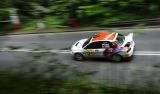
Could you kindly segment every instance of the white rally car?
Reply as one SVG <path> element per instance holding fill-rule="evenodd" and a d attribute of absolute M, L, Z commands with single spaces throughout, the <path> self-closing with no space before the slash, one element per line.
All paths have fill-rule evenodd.
<path fill-rule="evenodd" d="M 121 61 L 132 56 L 133 54 L 135 43 L 133 39 L 133 33 L 128 34 L 127 36 L 114 32 L 96 32 L 94 35 L 87 39 L 82 39 L 78 41 L 72 46 L 71 51 L 73 55 L 74 59 L 80 61 L 88 57 L 102 57 L 117 61 Z"/>

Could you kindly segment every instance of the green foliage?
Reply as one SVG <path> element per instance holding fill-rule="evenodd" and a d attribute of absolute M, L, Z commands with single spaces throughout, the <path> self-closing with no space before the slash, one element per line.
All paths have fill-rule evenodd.
<path fill-rule="evenodd" d="M 77 69 L 69 65 L 64 64 L 60 62 L 56 59 L 54 59 L 54 54 L 52 59 L 48 61 L 43 61 L 40 59 L 45 59 L 44 57 L 49 55 L 51 53 L 32 53 L 28 55 L 32 57 L 30 60 L 25 60 L 21 62 L 19 66 L 9 69 L 0 70 L 0 94 L 159 94 L 159 92 L 157 88 L 152 86 L 152 82 L 148 84 L 148 86 L 142 88 L 138 88 L 135 84 L 136 83 L 130 84 L 125 87 L 111 87 L 111 85 L 105 81 L 100 81 L 94 82 L 90 80 L 89 75 L 83 72 L 78 71 Z"/>
<path fill-rule="evenodd" d="M 31 21 L 23 23 L 23 30 L 32 30 L 37 28 L 36 23 L 37 25 L 36 21 Z"/>
<path fill-rule="evenodd" d="M 106 12 L 108 10 L 106 8 L 100 5 L 90 5 L 86 6 L 80 6 L 79 9 L 85 10 L 82 12 L 86 13 L 87 16 L 92 16 L 102 14 Z"/>
<path fill-rule="evenodd" d="M 42 18 L 43 22 L 47 25 L 47 27 L 51 28 L 54 27 L 62 27 L 62 25 L 65 25 L 66 21 L 67 23 L 68 17 L 67 15 L 62 15 L 64 16 L 50 16 L 43 19 Z"/>
<path fill-rule="evenodd" d="M 159 11 L 160 9 L 160 2 L 157 0 L 158 1 L 148 0 L 150 1 L 142 0 L 127 0 L 129 1 L 123 0 L 27 0 L 29 1 L 21 0 L 2 0 L 0 3 L 1 4 L 0 8 L 0 16 L 1 16 L 0 20 L 6 19 L 10 19 L 9 18 L 8 14 L 4 13 L 4 11 L 8 11 L 12 8 L 15 8 L 20 16 L 21 20 L 22 23 L 23 21 L 23 25 L 26 30 L 34 29 L 36 24 L 36 20 L 41 20 L 50 28 L 60 27 L 67 26 L 70 24 L 70 16 L 74 16 L 78 19 L 79 25 L 95 25 L 99 26 L 123 21 L 128 21 L 138 19 L 155 18 L 159 17 L 160 13 Z"/>
<path fill-rule="evenodd" d="M 88 94 L 158 94 L 160 93 L 151 86 L 151 87 L 142 88 L 134 89 L 137 86 L 132 85 L 127 87 L 128 88 L 120 87 L 114 87 L 108 86 L 106 82 L 100 83 L 96 83 L 91 81 L 87 78 L 83 76 L 73 76 L 73 75 L 62 77 L 61 74 L 55 74 L 54 75 L 55 71 L 45 72 L 37 73 L 39 72 L 34 72 L 33 70 L 29 72 L 8 70 L 1 70 L 0 73 L 0 84 L 1 82 L 0 89 L 0 93 L 3 94 L 85 94 L 83 93 Z"/>

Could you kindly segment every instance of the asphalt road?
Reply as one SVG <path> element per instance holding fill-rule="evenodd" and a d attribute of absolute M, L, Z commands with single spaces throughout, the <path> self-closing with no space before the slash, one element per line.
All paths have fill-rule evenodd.
<path fill-rule="evenodd" d="M 56 53 L 56 55 L 52 55 L 52 54 L 45 56 L 44 61 L 49 59 L 52 58 L 58 59 L 60 62 L 74 66 L 76 66 L 79 70 L 84 71 L 95 71 L 96 73 L 90 77 L 93 79 L 102 80 L 106 80 L 110 82 L 118 85 L 121 84 L 127 84 L 131 82 L 136 82 L 137 85 L 148 84 L 152 83 L 155 87 L 160 85 L 160 29 L 156 28 L 158 29 L 151 29 L 129 30 L 116 30 L 116 32 L 120 32 L 125 33 L 134 32 L 134 38 L 136 47 L 136 51 L 140 53 L 139 55 L 136 55 L 136 53 L 131 61 L 123 62 L 119 63 L 117 62 L 113 62 L 106 60 L 89 59 L 84 61 L 74 61 L 69 53 Z M 22 48 L 20 49 L 36 49 L 40 47 L 41 47 L 42 50 L 44 48 L 58 50 L 68 50 L 71 46 L 74 43 L 78 40 L 84 38 L 86 38 L 93 34 L 95 31 L 78 32 L 74 31 L 76 32 L 66 33 L 56 33 L 38 34 L 18 35 L 0 36 L 0 48 L 1 50 L 10 46 L 18 46 Z M 13 51 L 15 52 L 2 51 L 1 53 L 0 51 L 0 67 L 1 69 L 12 66 L 18 65 L 18 63 L 23 61 L 29 59 L 31 53 L 18 51 L 20 52 Z M 146 52 L 150 54 L 143 53 Z"/>

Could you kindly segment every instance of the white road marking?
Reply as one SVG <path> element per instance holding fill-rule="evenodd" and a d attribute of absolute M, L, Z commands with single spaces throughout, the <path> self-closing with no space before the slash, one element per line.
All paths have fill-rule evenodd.
<path fill-rule="evenodd" d="M 134 51 L 137 53 L 159 53 L 160 55 L 160 51 Z"/>
<path fill-rule="evenodd" d="M 40 50 L 26 49 L 22 49 L 12 50 L 5 48 L 4 48 L 0 50 L 0 52 L 22 52 L 35 53 L 43 53 L 44 52 L 57 53 L 70 54 L 72 52 L 69 50 L 53 50 L 55 49 L 49 50 Z M 134 55 L 147 56 L 160 56 L 160 51 L 136 51 L 135 50 Z"/>
<path fill-rule="evenodd" d="M 135 55 L 148 56 L 160 56 L 160 51 L 135 51 L 134 54 Z"/>
<path fill-rule="evenodd" d="M 133 55 L 145 56 L 160 56 L 160 54 L 154 53 L 136 53 Z"/>

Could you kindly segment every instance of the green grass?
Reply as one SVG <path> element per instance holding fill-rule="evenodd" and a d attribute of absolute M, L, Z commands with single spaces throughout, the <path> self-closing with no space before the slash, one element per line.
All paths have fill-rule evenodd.
<path fill-rule="evenodd" d="M 155 91 L 152 87 L 144 88 L 134 89 L 134 87 L 129 87 L 125 88 L 121 87 L 111 87 L 107 84 L 109 83 L 96 83 L 89 80 L 86 76 L 80 75 L 74 75 L 62 76 L 62 74 L 57 75 L 56 71 L 42 72 L 40 73 L 33 71 L 33 68 L 32 71 L 25 72 L 21 71 L 17 71 L 3 70 L 0 71 L 0 84 L 1 82 L 0 89 L 0 94 L 159 94 L 160 92 Z M 58 65 L 53 66 L 55 67 L 52 70 L 55 70 L 57 69 Z"/>
<path fill-rule="evenodd" d="M 55 55 L 51 55 L 54 57 L 49 60 L 47 61 L 48 60 L 42 62 L 41 60 L 48 56 L 50 53 L 45 52 L 47 53 L 29 53 L 30 59 L 23 60 L 17 67 L 13 67 L 8 69 L 0 70 L 0 94 L 158 94 L 160 93 L 159 89 L 152 84 L 153 83 L 148 81 L 148 85 L 141 87 L 136 86 L 137 82 L 133 82 L 125 86 L 115 86 L 111 85 L 108 81 L 94 81 L 89 78 L 92 75 L 96 73 L 96 71 L 90 72 L 89 71 L 83 72 L 80 71 L 74 67 L 70 66 L 71 65 L 61 63 L 58 59 L 54 58 Z"/>
<path fill-rule="evenodd" d="M 22 30 L 23 31 L 24 29 L 24 31 L 37 29 L 36 22 L 34 19 L 33 21 L 31 21 L 24 23 L 23 23 L 22 27 L 23 25 Z"/>

